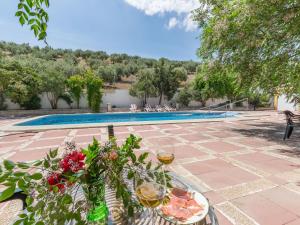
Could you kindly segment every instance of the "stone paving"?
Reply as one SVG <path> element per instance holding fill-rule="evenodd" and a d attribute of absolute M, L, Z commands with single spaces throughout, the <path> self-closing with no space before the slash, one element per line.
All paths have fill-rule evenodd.
<path fill-rule="evenodd" d="M 283 115 L 273 112 L 265 112 L 256 114 L 241 121 L 207 122 L 195 123 L 175 124 L 132 126 L 115 127 L 115 133 L 119 140 L 123 140 L 131 133 L 141 136 L 143 140 L 141 151 L 151 151 L 151 156 L 155 161 L 155 150 L 160 149 L 167 151 L 175 150 L 176 159 L 172 166 L 173 170 L 202 191 L 216 210 L 220 225 L 229 225 L 233 224 L 240 225 L 300 225 L 300 126 L 293 134 L 290 140 L 284 142 L 282 140 L 285 123 Z M 15 134 L 11 133 L 0 133 L 0 157 L 16 161 L 29 161 L 43 157 L 48 150 L 58 147 L 62 148 L 66 141 L 75 140 L 79 147 L 85 147 L 95 137 L 103 141 L 107 140 L 107 132 L 105 128 L 88 128 L 84 129 L 51 130 L 47 131 Z M 0 126 L 8 124 L 17 120 L 0 120 Z M 0 214 L 4 215 L 3 205 L 0 204 Z M 3 220 L 0 215 L 0 224 L 9 224 Z"/>

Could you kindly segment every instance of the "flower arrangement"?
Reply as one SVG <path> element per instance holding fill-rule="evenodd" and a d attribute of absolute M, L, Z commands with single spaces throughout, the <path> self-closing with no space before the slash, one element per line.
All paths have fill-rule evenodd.
<path fill-rule="evenodd" d="M 132 198 L 132 191 L 128 186 L 126 181 L 134 179 L 138 174 L 141 168 L 145 170 L 153 176 L 161 177 L 163 175 L 158 170 L 162 165 L 153 165 L 151 161 L 147 159 L 148 153 L 146 152 L 138 156 L 134 150 L 140 148 L 141 139 L 131 134 L 122 145 L 118 146 L 115 139 L 111 138 L 108 143 L 101 145 L 96 139 L 85 149 L 78 149 L 74 143 L 66 143 L 64 155 L 58 156 L 58 149 L 51 150 L 44 159 L 35 161 L 30 163 L 19 162 L 15 163 L 6 159 L 0 167 L 0 184 L 8 187 L 0 194 L 0 201 L 8 199 L 19 189 L 26 195 L 27 213 L 19 213 L 19 219 L 13 224 L 33 224 L 37 225 L 50 224 L 64 224 L 73 220 L 76 224 L 89 224 L 90 221 L 98 220 L 102 224 L 106 224 L 108 209 L 105 203 L 105 185 L 114 190 L 116 194 L 116 198 L 122 202 L 126 210 L 125 217 L 132 217 L 135 213 L 141 209 L 141 205 L 136 199 Z M 83 199 L 78 197 L 80 192 L 85 194 Z"/>

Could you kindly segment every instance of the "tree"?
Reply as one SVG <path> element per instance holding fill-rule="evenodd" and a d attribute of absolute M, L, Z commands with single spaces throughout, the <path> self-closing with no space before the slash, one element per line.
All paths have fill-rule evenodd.
<path fill-rule="evenodd" d="M 41 91 L 41 80 L 39 76 L 33 71 L 29 68 L 23 67 L 18 63 L 13 61 L 8 64 L 5 68 L 10 76 L 7 88 L 7 94 L 13 103 L 18 103 L 22 107 L 26 109 L 40 109 L 40 99 L 38 95 Z"/>
<path fill-rule="evenodd" d="M 137 75 L 137 79 L 135 83 L 131 86 L 130 91 L 129 90 L 130 95 L 137 97 L 143 100 L 143 105 L 147 104 L 147 99 L 150 97 L 155 97 L 157 94 L 157 88 L 155 85 L 155 73 L 154 69 L 147 68 L 139 71 Z"/>
<path fill-rule="evenodd" d="M 174 95 L 179 87 L 181 83 L 187 79 L 187 73 L 185 69 L 181 67 L 173 68 L 175 67 L 166 60 L 167 59 L 161 58 L 155 67 L 156 78 L 155 85 L 158 88 L 159 102 L 160 105 L 162 101 L 162 97 L 165 96 L 170 100 Z"/>
<path fill-rule="evenodd" d="M 66 80 L 67 86 L 72 97 L 76 102 L 77 106 L 77 108 L 79 108 L 80 100 L 85 85 L 85 81 L 83 77 L 79 75 L 74 75 L 70 77 Z"/>
<path fill-rule="evenodd" d="M 182 105 L 186 107 L 188 106 L 192 98 L 192 95 L 190 90 L 188 86 L 185 86 L 184 88 L 180 90 L 176 98 L 176 102 L 177 102 Z"/>
<path fill-rule="evenodd" d="M 88 70 L 85 75 L 86 81 L 87 97 L 88 101 L 88 105 L 90 109 L 94 112 L 99 112 L 100 108 L 100 105 L 102 101 L 102 93 L 103 83 L 102 79 L 95 75 L 93 71 L 89 70 Z"/>
<path fill-rule="evenodd" d="M 52 109 L 57 109 L 57 105 L 59 100 L 64 94 L 66 90 L 65 84 L 66 80 L 66 77 L 63 70 L 58 64 L 54 63 L 49 63 L 45 69 L 45 71 L 41 74 L 43 83 L 43 91 L 46 92 L 47 97 L 50 103 Z"/>
<path fill-rule="evenodd" d="M 278 0 L 270 1 L 252 0 L 238 1 L 238 2 L 227 0 L 209 0 L 194 12 L 195 19 L 199 24 L 202 29 L 200 38 L 201 40 L 201 47 L 199 48 L 198 55 L 203 62 L 211 63 L 215 66 L 221 64 L 223 69 L 229 68 L 236 73 L 241 80 L 241 84 L 249 88 L 258 83 L 260 88 L 265 90 L 270 93 L 274 93 L 280 90 L 290 95 L 299 90 L 299 76 L 300 68 L 299 64 L 300 44 L 299 38 L 300 34 L 299 26 L 300 18 L 300 3 L 297 1 L 286 1 Z"/>

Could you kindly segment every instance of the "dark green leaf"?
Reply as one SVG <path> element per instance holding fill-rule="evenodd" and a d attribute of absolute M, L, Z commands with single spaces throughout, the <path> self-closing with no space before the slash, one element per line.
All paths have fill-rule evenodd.
<path fill-rule="evenodd" d="M 16 221 L 12 224 L 14 225 L 18 225 L 22 224 L 24 220 L 22 219 L 20 219 Z"/>
<path fill-rule="evenodd" d="M 34 166 L 38 166 L 42 165 L 43 161 L 42 160 L 38 160 L 34 162 L 33 165 Z"/>
<path fill-rule="evenodd" d="M 11 186 L 4 190 L 0 195 L 0 202 L 1 202 L 9 198 L 14 194 L 15 190 L 15 185 L 13 186 Z"/>
<path fill-rule="evenodd" d="M 29 206 L 33 203 L 34 199 L 30 196 L 27 196 L 26 200 L 26 204 Z"/>
<path fill-rule="evenodd" d="M 41 177 L 43 177 L 41 173 L 36 173 L 32 175 L 31 174 L 30 178 L 35 180 L 39 180 L 43 178 Z"/>
<path fill-rule="evenodd" d="M 18 171 L 14 173 L 14 176 L 19 177 L 21 177 L 25 175 L 27 173 L 24 172 Z"/>
<path fill-rule="evenodd" d="M 145 152 L 139 156 L 138 161 L 141 163 L 143 163 L 146 158 L 148 157 L 149 153 L 150 152 Z"/>
<path fill-rule="evenodd" d="M 11 170 L 15 167 L 15 163 L 9 160 L 4 160 L 3 162 L 4 166 L 7 170 Z"/>
<path fill-rule="evenodd" d="M 21 25 L 24 25 L 25 24 L 25 20 L 23 16 L 20 16 L 19 21 Z"/>
<path fill-rule="evenodd" d="M 72 197 L 68 194 L 67 194 L 63 196 L 62 201 L 64 204 L 71 204 L 73 200 L 72 201 Z"/>
<path fill-rule="evenodd" d="M 15 165 L 18 165 L 16 166 L 22 169 L 26 169 L 30 168 L 30 165 L 27 163 L 23 162 L 19 162 Z"/>
<path fill-rule="evenodd" d="M 58 153 L 58 149 L 53 149 L 55 150 L 50 150 L 50 156 L 51 158 L 55 158 L 56 157 Z"/>
<path fill-rule="evenodd" d="M 32 0 L 26 0 L 27 3 L 30 8 L 34 7 L 33 6 L 33 4 Z"/>
<path fill-rule="evenodd" d="M 50 165 L 48 161 L 49 160 L 44 160 L 44 163 L 43 164 L 46 169 L 50 167 Z"/>

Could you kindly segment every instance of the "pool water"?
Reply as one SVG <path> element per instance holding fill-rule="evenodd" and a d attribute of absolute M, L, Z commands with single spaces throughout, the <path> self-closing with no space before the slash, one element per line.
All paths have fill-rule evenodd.
<path fill-rule="evenodd" d="M 112 113 L 78 114 L 63 114 L 49 115 L 17 124 L 15 126 L 29 126 L 52 125 L 77 124 L 100 123 L 128 122 L 145 121 L 164 121 L 183 120 L 208 119 L 219 118 L 232 117 L 236 115 L 236 113 L 228 112 L 192 112 L 157 112 L 153 113 Z"/>

